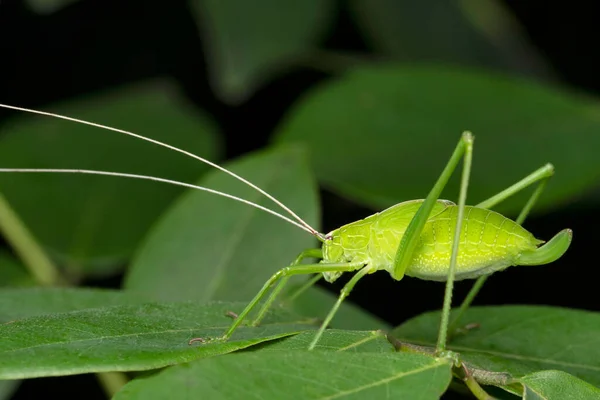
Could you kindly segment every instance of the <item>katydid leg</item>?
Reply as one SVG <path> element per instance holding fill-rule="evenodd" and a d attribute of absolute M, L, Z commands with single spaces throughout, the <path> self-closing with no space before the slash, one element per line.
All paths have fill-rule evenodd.
<path fill-rule="evenodd" d="M 545 187 L 549 179 L 554 173 L 554 169 L 551 164 L 547 164 L 540 168 L 506 189 L 475 206 L 485 208 L 491 208 L 524 189 L 537 182 L 539 183 L 536 188 L 519 214 L 515 222 L 522 224 L 535 204 Z M 485 275 L 478 278 L 463 301 L 457 313 L 450 326 L 449 330 L 450 334 L 456 331 L 461 318 L 483 286 L 489 275 Z"/>
<path fill-rule="evenodd" d="M 473 142 L 473 135 L 469 132 L 464 132 L 451 157 L 434 186 L 409 224 L 401 240 L 395 256 L 392 277 L 397 280 L 401 279 L 411 262 L 422 231 L 432 209 L 459 163 L 464 157 L 464 164 L 458 208 L 458 215 L 452 249 L 451 258 L 444 302 L 440 332 L 436 349 L 438 353 L 445 350 L 446 336 L 456 260 L 458 248 L 458 244 L 465 204 L 472 156 Z"/>
<path fill-rule="evenodd" d="M 363 267 L 364 263 L 332 263 L 328 264 L 310 264 L 298 265 L 291 267 L 286 267 L 278 271 L 265 283 L 261 289 L 234 321 L 227 331 L 218 340 L 228 340 L 234 332 L 244 320 L 247 316 L 262 299 L 273 285 L 277 283 L 280 279 L 288 276 L 319 273 L 326 272 L 347 272 L 356 270 Z"/>
<path fill-rule="evenodd" d="M 289 275 L 285 277 L 281 278 L 279 282 L 259 311 L 256 317 L 251 324 L 253 326 L 258 326 L 260 322 L 264 317 L 276 298 L 285 286 L 289 279 Z M 322 253 L 321 249 L 308 249 L 299 254 L 296 258 L 290 265 L 290 268 L 301 264 L 302 261 L 307 258 L 313 258 L 322 259 Z"/>
<path fill-rule="evenodd" d="M 427 196 L 423 203 L 413 217 L 405 231 L 395 255 L 392 277 L 396 280 L 402 279 L 406 270 L 411 262 L 422 231 L 427 220 L 435 204 L 466 151 L 472 146 L 473 137 L 470 132 L 464 132 L 449 161 L 432 189 Z"/>
<path fill-rule="evenodd" d="M 359 280 L 367 274 L 374 271 L 367 265 L 358 271 L 346 284 L 342 289 L 338 298 L 336 302 L 322 323 L 319 329 L 315 335 L 308 348 L 308 350 L 313 350 L 326 328 L 332 320 L 344 299 L 349 295 L 353 288 Z"/>
<path fill-rule="evenodd" d="M 456 222 L 452 246 L 449 269 L 447 278 L 438 339 L 436 349 L 436 354 L 443 354 L 446 350 L 447 335 L 453 290 L 454 279 L 460 240 L 460 234 L 464 217 L 464 212 L 472 162 L 473 146 L 473 137 L 468 133 L 463 135 L 465 141 L 463 167 L 462 171 L 458 203 L 457 221 Z"/>

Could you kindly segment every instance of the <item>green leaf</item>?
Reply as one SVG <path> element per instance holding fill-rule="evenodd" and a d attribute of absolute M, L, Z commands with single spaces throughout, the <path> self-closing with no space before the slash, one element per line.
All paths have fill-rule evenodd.
<path fill-rule="evenodd" d="M 0 289 L 0 323 L 36 316 L 88 309 L 122 305 L 130 305 L 146 303 L 150 300 L 135 294 L 113 290 L 78 288 L 28 288 L 24 289 Z"/>
<path fill-rule="evenodd" d="M 313 168 L 322 183 L 341 194 L 377 208 L 383 208 L 404 200 L 424 198 L 446 164 L 463 130 L 471 130 L 476 136 L 472 176 L 469 188 L 469 202 L 475 204 L 502 190 L 549 161 L 555 165 L 557 172 L 538 202 L 540 208 L 556 207 L 596 186 L 600 175 L 600 163 L 595 150 L 600 147 L 600 122 L 595 101 L 566 91 L 504 76 L 442 67 L 387 67 L 356 70 L 313 91 L 294 108 L 278 131 L 277 142 L 299 142 L 308 145 Z M 504 203 L 499 209 L 516 214 L 525 203 L 526 197 L 524 193 Z M 456 175 L 443 196 L 450 199 L 457 199 L 459 179 Z"/>
<path fill-rule="evenodd" d="M 295 2 L 284 2 L 277 0 L 257 0 L 250 2 L 242 0 L 190 0 L 204 44 L 209 72 L 215 92 L 225 101 L 231 103 L 239 103 L 245 100 L 261 85 L 275 74 L 297 62 L 315 47 L 317 41 L 321 38 L 333 15 L 333 0 L 306 0 Z"/>
<path fill-rule="evenodd" d="M 589 400 L 595 400 L 600 399 L 600 389 L 567 373 L 560 371 L 551 370 L 549 371 L 542 371 L 522 377 L 519 381 L 524 385 L 524 392 L 523 399 L 530 400 L 561 400 L 566 399 Z"/>
<path fill-rule="evenodd" d="M 165 304 L 151 303 L 140 305 L 107 307 L 32 317 L 0 325 L 0 379 L 8 379 L 77 374 L 95 372 L 146 370 L 231 352 L 265 341 L 287 336 L 311 328 L 302 321 L 291 321 L 290 316 L 279 313 L 271 316 L 258 328 L 240 327 L 229 341 L 192 345 L 187 342 L 194 337 L 214 338 L 221 335 L 230 323 L 230 319 L 224 315 L 229 309 L 242 306 L 235 303 L 212 303 L 208 304 L 176 303 Z"/>
<path fill-rule="evenodd" d="M 86 267 L 96 272 L 112 268 L 129 257 L 145 232 L 160 213 L 183 189 L 173 186 L 113 177 L 81 176 L 70 174 L 6 174 L 0 174 L 0 187 L 8 200 L 39 241 L 55 256 L 72 268 Z M 61 120 L 22 113 L 2 127 L 3 136 L 0 145 L 0 156 L 2 167 L 27 168 L 66 168 L 95 169 L 162 176 L 183 181 L 195 180 L 208 168 L 197 161 L 163 148 L 112 132 Z M 182 101 L 178 90 L 166 80 L 121 89 L 47 108 L 52 111 L 133 131 L 160 140 L 206 157 L 213 157 L 216 151 L 216 129 L 211 121 Z"/>
<path fill-rule="evenodd" d="M 485 66 L 532 73 L 538 77 L 549 72 L 539 53 L 528 41 L 526 35 L 512 15 L 497 0 L 469 0 L 446 2 L 434 0 L 427 0 L 416 2 L 409 0 L 351 0 L 350 9 L 357 24 L 373 47 L 396 60 L 409 61 L 425 61 L 446 62 L 468 66 Z"/>
<path fill-rule="evenodd" d="M 217 357 L 170 368 L 151 377 L 138 379 L 129 383 L 115 396 L 115 400 L 181 398 L 239 399 L 250 397 L 266 399 L 331 399 L 403 398 L 412 399 L 439 399 L 451 380 L 450 365 L 446 360 L 436 360 L 422 355 L 392 353 L 388 354 L 368 353 L 305 351 L 290 350 L 286 351 L 236 353 L 225 357 Z"/>
<path fill-rule="evenodd" d="M 313 286 L 304 293 L 289 304 L 292 310 L 298 314 L 324 319 L 337 299 L 337 295 L 333 294 L 322 288 Z M 349 301 L 344 301 L 335 316 L 332 325 L 340 329 L 354 329 L 359 330 L 364 329 L 389 328 L 388 324 L 372 314 L 353 304 Z"/>
<path fill-rule="evenodd" d="M 561 369 L 595 385 L 600 385 L 600 348 L 598 344 L 598 332 L 600 328 L 600 314 L 586 311 L 536 306 L 503 306 L 501 307 L 474 307 L 468 310 L 462 320 L 466 323 L 479 323 L 481 328 L 471 330 L 466 334 L 457 336 L 451 341 L 449 348 L 460 353 L 463 360 L 479 368 L 495 372 L 507 372 L 516 377 L 547 369 Z M 393 331 L 394 335 L 403 341 L 417 344 L 435 346 L 439 321 L 439 312 L 426 313 L 408 321 Z"/>
<path fill-rule="evenodd" d="M 24 266 L 9 253 L 4 250 L 0 250 L 0 287 L 19 287 L 34 286 L 36 283 L 28 274 Z"/>
<path fill-rule="evenodd" d="M 316 240 L 308 233 L 273 216 L 244 204 L 207 193 L 197 191 L 188 193 L 177 201 L 155 226 L 137 254 L 126 278 L 125 287 L 162 300 L 250 300 L 273 273 L 289 264 L 302 250 L 315 246 Z M 227 165 L 232 171 L 241 175 L 280 200 L 315 227 L 319 219 L 316 186 L 301 150 L 294 148 L 286 148 L 256 154 Z M 207 174 L 198 184 L 228 193 L 279 210 L 257 192 L 221 172 Z"/>
<path fill-rule="evenodd" d="M 382 331 L 356 331 L 348 330 L 328 329 L 323 334 L 316 346 L 314 350 L 333 351 L 359 352 L 386 353 L 394 352 L 395 348 L 391 345 Z M 275 351 L 306 350 L 314 337 L 315 332 L 304 332 L 297 335 L 266 343 L 261 347 L 261 351 Z"/>

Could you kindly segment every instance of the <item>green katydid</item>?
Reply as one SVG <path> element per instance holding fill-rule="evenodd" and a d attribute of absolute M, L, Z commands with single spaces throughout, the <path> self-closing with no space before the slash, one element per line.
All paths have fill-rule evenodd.
<path fill-rule="evenodd" d="M 438 354 L 445 352 L 454 279 L 480 278 L 461 307 L 459 314 L 467 308 L 488 275 L 513 265 L 540 265 L 550 263 L 561 257 L 571 244 L 572 232 L 568 229 L 561 231 L 545 244 L 526 230 L 521 225 L 553 173 L 553 166 L 547 164 L 503 191 L 476 206 L 465 206 L 473 149 L 473 136 L 468 132 L 464 133 L 444 170 L 426 198 L 403 202 L 366 218 L 343 226 L 327 234 L 320 233 L 278 200 L 247 180 L 216 164 L 179 148 L 123 130 L 60 115 L 0 104 L 1 107 L 64 119 L 110 130 L 151 142 L 194 158 L 228 174 L 261 193 L 288 213 L 290 217 L 244 199 L 208 188 L 151 176 L 104 171 L 68 169 L 0 169 L 0 172 L 77 173 L 116 176 L 157 181 L 205 191 L 248 204 L 278 217 L 310 233 L 322 243 L 321 249 L 304 250 L 290 265 L 279 270 L 269 279 L 221 337 L 192 339 L 191 343 L 197 341 L 227 340 L 271 290 L 271 294 L 259 310 L 251 324 L 257 326 L 292 275 L 317 274 L 306 285 L 314 284 L 320 277 L 331 283 L 345 272 L 356 272 L 343 288 L 336 302 L 322 323 L 309 346 L 309 351 L 314 348 L 341 304 L 362 277 L 379 270 L 385 270 L 396 280 L 400 280 L 406 275 L 422 279 L 447 282 L 438 341 L 436 348 Z M 517 219 L 513 221 L 488 209 L 536 182 L 538 186 Z M 458 204 L 438 198 L 462 158 L 464 160 Z M 309 258 L 320 259 L 319 263 L 303 264 L 303 260 Z M 452 324 L 458 324 L 458 316 Z"/>

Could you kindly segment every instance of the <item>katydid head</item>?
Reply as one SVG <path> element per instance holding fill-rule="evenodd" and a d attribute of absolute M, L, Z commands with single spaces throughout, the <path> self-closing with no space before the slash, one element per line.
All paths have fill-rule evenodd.
<path fill-rule="evenodd" d="M 323 236 L 325 239 L 322 246 L 323 262 L 331 263 L 342 262 L 346 261 L 344 255 L 344 249 L 341 242 L 341 236 L 339 233 L 340 229 L 336 229 Z M 343 272 L 322 272 L 323 276 L 326 281 L 330 283 L 333 282 L 341 276 Z"/>

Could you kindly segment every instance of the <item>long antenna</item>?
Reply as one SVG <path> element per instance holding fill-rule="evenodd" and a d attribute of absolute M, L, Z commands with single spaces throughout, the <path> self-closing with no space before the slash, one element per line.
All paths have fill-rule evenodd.
<path fill-rule="evenodd" d="M 312 234 L 314 233 L 308 228 L 292 219 L 276 212 L 268 208 L 236 196 L 205 187 L 168 179 L 157 177 L 144 175 L 124 173 L 108 171 L 78 169 L 54 169 L 20 168 L 0 168 L 0 173 L 6 172 L 17 173 L 54 173 L 85 174 L 120 177 L 136 179 L 155 181 L 190 188 L 207 192 L 231 199 L 236 201 L 241 202 L 273 215 L 306 231 Z"/>
<path fill-rule="evenodd" d="M 124 134 L 130 136 L 164 147 L 200 161 L 221 171 L 228 174 L 257 191 L 272 201 L 294 218 L 307 231 L 321 240 L 324 239 L 324 235 L 320 233 L 285 205 L 270 194 L 244 178 L 204 158 L 187 151 L 151 138 L 146 137 L 129 131 L 123 130 L 100 124 L 58 114 L 30 109 L 26 108 L 13 106 L 0 103 L 0 107 L 20 111 L 57 118 L 104 129 Z M 2 170 L 7 173 L 9 170 Z"/>

